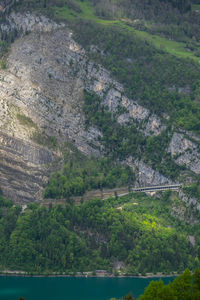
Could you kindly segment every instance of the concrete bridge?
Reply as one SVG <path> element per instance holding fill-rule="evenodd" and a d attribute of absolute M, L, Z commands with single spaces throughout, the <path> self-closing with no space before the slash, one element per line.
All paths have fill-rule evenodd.
<path fill-rule="evenodd" d="M 150 186 L 144 187 L 132 188 L 130 191 L 130 192 L 126 192 L 124 193 L 118 194 L 119 197 L 125 196 L 129 194 L 131 192 L 154 192 L 161 191 L 169 190 L 178 191 L 180 189 L 181 185 L 182 184 L 169 184 L 171 185 L 166 185 Z"/>
<path fill-rule="evenodd" d="M 181 185 L 182 184 L 169 184 L 171 185 L 166 185 L 150 186 L 144 187 L 132 188 L 132 191 L 135 192 L 151 192 L 162 191 L 169 190 L 178 191 L 180 189 Z"/>

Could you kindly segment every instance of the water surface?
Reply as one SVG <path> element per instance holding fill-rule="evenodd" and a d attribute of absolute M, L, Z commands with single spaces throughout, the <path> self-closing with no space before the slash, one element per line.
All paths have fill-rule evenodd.
<path fill-rule="evenodd" d="M 63 277 L 54 277 L 56 278 L 48 277 L 8 277 L 4 276 L 0 278 L 0 300 L 19 300 L 20 297 L 23 297 L 27 300 L 108 300 L 113 297 L 119 298 L 131 291 L 136 298 L 143 293 L 146 286 L 153 280 L 159 280 L 159 278 L 109 278 L 85 278 Z M 161 278 L 166 283 L 173 280 L 172 276 L 171 278 Z"/>

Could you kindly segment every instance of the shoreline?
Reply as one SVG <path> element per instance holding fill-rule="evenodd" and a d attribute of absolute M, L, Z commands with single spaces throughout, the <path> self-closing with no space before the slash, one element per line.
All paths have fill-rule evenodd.
<path fill-rule="evenodd" d="M 74 274 L 76 275 L 68 274 L 32 274 L 27 272 L 19 271 L 1 271 L 0 273 L 0 277 L 4 277 L 2 276 L 9 277 L 31 277 L 46 278 L 50 278 L 48 277 L 54 278 L 58 277 L 62 278 L 66 277 L 71 278 L 138 278 L 142 279 L 155 278 L 159 278 L 176 277 L 180 275 L 181 274 L 176 273 L 172 274 L 166 274 L 166 275 L 162 273 L 152 274 L 154 273 L 147 273 L 147 275 L 138 275 L 118 274 L 120 275 L 109 274 L 105 273 L 104 275 L 100 274 L 94 274 L 96 275 L 90 274 Z"/>

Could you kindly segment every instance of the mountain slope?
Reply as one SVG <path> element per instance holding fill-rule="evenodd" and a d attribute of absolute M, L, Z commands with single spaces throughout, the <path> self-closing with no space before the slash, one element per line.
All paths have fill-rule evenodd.
<path fill-rule="evenodd" d="M 53 13 L 63 21 L 70 21 L 67 26 L 63 23 L 59 24 L 43 16 L 37 16 L 33 13 L 12 12 L 2 21 L 1 30 L 9 38 L 15 31 L 18 36 L 30 31 L 29 35 L 21 37 L 13 43 L 7 57 L 7 69 L 1 70 L 1 101 L 3 117 L 1 124 L 2 132 L 26 141 L 33 147 L 28 151 L 35 151 L 36 143 L 43 143 L 44 150 L 50 147 L 50 161 L 59 159 L 60 163 L 49 168 L 55 170 L 62 166 L 64 148 L 69 148 L 69 142 L 73 142 L 76 147 L 87 155 L 107 155 L 116 160 L 120 160 L 132 167 L 136 173 L 136 185 L 158 184 L 176 181 L 195 181 L 200 172 L 199 159 L 199 114 L 198 85 L 199 65 L 191 60 L 176 57 L 163 49 L 157 49 L 156 42 L 150 43 L 154 39 L 148 39 L 148 32 L 139 31 L 121 21 L 101 19 L 95 15 L 94 7 L 87 1 L 57 2 L 38 3 L 30 1 L 25 3 L 29 9 L 42 9 L 44 13 Z M 27 198 L 15 197 L 18 201 L 30 199 L 31 190 Z M 25 157 L 25 164 L 34 163 L 29 157 Z M 24 3 L 19 1 L 16 7 L 19 11 Z M 41 195 L 42 188 L 38 186 L 36 194 Z M 48 178 L 45 170 L 43 187 Z M 23 187 L 23 179 L 16 184 Z M 46 159 L 40 163 L 46 168 Z M 4 173 L 8 166 L 1 166 Z M 8 197 L 16 192 L 7 192 Z M 145 41 L 142 33 L 147 34 Z M 78 17 L 84 19 L 77 22 Z M 157 151 L 152 155 L 154 147 Z M 13 179 L 8 183 L 12 186 Z M 4 192 L 9 189 L 3 187 Z M 38 198 L 34 194 L 32 199 Z"/>
<path fill-rule="evenodd" d="M 13 204 L 0 195 L 0 235 L 2 255 L 0 262 L 0 269 L 12 268 L 34 272 L 72 272 L 105 268 L 110 272 L 120 266 L 126 272 L 133 274 L 152 271 L 180 271 L 188 266 L 192 268 L 199 264 L 199 237 L 200 185 L 199 181 L 200 159 L 199 51 L 199 32 L 193 23 L 198 24 L 200 16 L 193 8 L 199 4 L 189 1 L 98 1 L 55 0 L 43 1 L 21 1 L 2 2 L 0 30 L 1 39 L 0 48 L 0 187 L 4 195 L 14 200 Z M 117 191 L 130 191 L 132 186 L 140 186 L 173 183 L 182 183 L 179 192 L 169 192 L 148 196 L 134 193 L 126 197 L 119 197 Z M 103 199 L 106 193 L 114 194 L 115 198 Z M 97 195 L 101 200 L 89 200 Z M 25 204 L 22 209 L 16 204 Z M 107 192 L 106 188 L 113 189 Z"/>

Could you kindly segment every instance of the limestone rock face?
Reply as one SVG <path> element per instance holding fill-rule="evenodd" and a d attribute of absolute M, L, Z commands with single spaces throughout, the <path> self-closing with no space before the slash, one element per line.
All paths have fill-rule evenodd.
<path fill-rule="evenodd" d="M 82 109 L 83 103 L 83 94 L 84 90 L 98 94 L 102 100 L 102 105 L 107 106 L 110 111 L 117 114 L 119 123 L 124 124 L 130 122 L 139 125 L 139 129 L 145 136 L 158 135 L 166 128 L 158 116 L 152 115 L 148 109 L 138 104 L 136 100 L 130 99 L 126 96 L 123 86 L 113 78 L 107 70 L 89 59 L 84 49 L 73 40 L 73 33 L 62 24 L 57 24 L 43 16 L 36 16 L 30 13 L 22 14 L 11 13 L 7 18 L 5 24 L 1 24 L 1 29 L 6 31 L 21 30 L 22 36 L 13 43 L 7 59 L 7 70 L 0 70 L 0 185 L 7 196 L 18 202 L 41 200 L 42 191 L 51 173 L 52 167 L 57 159 L 63 157 L 55 150 L 49 149 L 48 145 L 39 145 L 34 142 L 33 136 L 42 133 L 56 138 L 60 144 L 70 141 L 81 151 L 87 155 L 100 155 L 103 148 L 98 139 L 102 134 L 96 127 L 90 127 L 87 131 L 85 127 L 85 117 Z M 198 149 L 196 145 L 188 144 L 183 155 L 181 150 L 185 142 L 177 133 L 172 139 L 168 150 L 173 155 L 181 154 L 176 160 L 178 164 L 187 163 L 194 172 L 199 174 L 199 158 L 195 159 Z M 127 163 L 136 170 L 138 185 L 154 185 L 172 182 L 158 172 L 142 162 L 136 162 L 131 158 Z M 189 147 L 192 151 L 192 156 L 186 151 Z"/>
<path fill-rule="evenodd" d="M 186 205 L 190 205 L 192 204 L 196 210 L 200 211 L 200 204 L 197 199 L 193 197 L 194 198 L 188 197 L 186 194 L 185 195 L 181 189 L 179 192 L 179 195 L 183 202 L 184 201 L 186 203 L 188 204 Z"/>
<path fill-rule="evenodd" d="M 51 163 L 55 158 L 53 154 L 48 150 L 36 145 L 34 145 L 22 139 L 16 138 L 13 137 L 4 133 L 0 132 L 0 178 L 1 188 L 6 196 L 12 199 L 13 201 L 23 203 L 29 201 L 37 200 L 41 200 L 41 192 L 43 185 L 47 182 L 48 178 L 48 168 L 47 164 Z"/>
<path fill-rule="evenodd" d="M 137 180 L 136 181 L 136 186 L 142 187 L 146 186 L 150 186 L 166 184 L 171 184 L 172 182 L 171 180 L 161 174 L 157 171 L 153 169 L 148 165 L 142 161 L 133 161 L 135 160 L 131 157 L 129 157 L 126 161 L 125 163 L 131 167 L 135 172 Z"/>
<path fill-rule="evenodd" d="M 5 23 L 1 24 L 1 29 L 8 32 L 13 30 L 17 30 L 17 31 L 22 33 L 39 32 L 52 32 L 52 31 L 65 26 L 64 24 L 58 24 L 41 15 L 39 16 L 34 15 L 29 13 L 28 12 L 24 14 L 12 12 L 11 14 L 7 16 L 6 21 Z"/>
<path fill-rule="evenodd" d="M 182 133 L 174 133 L 174 134 L 171 140 L 168 150 L 178 165 L 184 166 L 184 165 L 192 171 L 197 174 L 200 174 L 200 148 L 198 144 L 185 137 Z"/>
<path fill-rule="evenodd" d="M 0 95 L 8 103 L 16 107 L 16 110 L 21 111 L 26 115 L 28 115 L 39 128 L 43 128 L 49 135 L 64 137 L 74 141 L 75 145 L 88 155 L 96 151 L 88 145 L 87 140 L 98 138 L 98 130 L 91 128 L 89 132 L 84 131 L 84 117 L 81 109 L 84 84 L 82 78 L 84 74 L 82 70 L 79 70 L 80 74 L 74 75 L 77 65 L 71 67 L 69 62 L 74 61 L 78 64 L 82 58 L 82 50 L 79 51 L 71 39 L 71 33 L 65 30 L 58 30 L 53 33 L 42 33 L 34 32 L 25 37 L 19 39 L 14 43 L 8 59 L 8 70 L 0 73 L 1 78 L 0 85 L 1 90 Z M 10 131 L 11 124 L 4 124 L 4 128 Z M 18 135 L 18 128 L 12 127 L 12 131 Z"/>
<path fill-rule="evenodd" d="M 127 111 L 126 112 L 119 114 L 118 121 L 121 124 L 125 124 L 131 121 L 139 122 L 140 126 L 140 130 L 143 134 L 147 136 L 152 135 L 157 135 L 161 133 L 165 129 L 165 125 L 161 123 L 161 121 L 158 116 L 150 114 L 150 111 L 146 108 L 140 105 L 135 101 L 123 95 L 124 93 L 123 87 L 117 82 L 113 82 L 110 90 L 106 85 L 104 86 L 96 82 L 96 86 L 101 86 L 101 90 L 97 89 L 96 91 L 100 96 L 104 96 L 104 105 L 108 107 L 111 112 L 117 112 L 120 107 Z M 115 84 L 113 88 L 113 83 Z M 104 93 L 101 92 L 104 90 Z"/>
<path fill-rule="evenodd" d="M 172 183 L 172 181 L 162 175 L 157 171 L 154 170 L 149 166 L 141 161 L 140 161 L 138 165 L 138 180 L 140 184 L 140 186 L 148 186 L 162 184 L 168 184 Z"/>
<path fill-rule="evenodd" d="M 165 128 L 165 125 L 162 124 L 160 119 L 155 115 L 154 114 L 150 116 L 147 123 L 145 128 L 144 133 L 146 136 L 150 135 L 154 135 L 156 136 L 160 134 Z"/>

